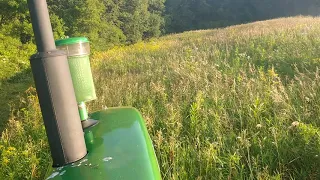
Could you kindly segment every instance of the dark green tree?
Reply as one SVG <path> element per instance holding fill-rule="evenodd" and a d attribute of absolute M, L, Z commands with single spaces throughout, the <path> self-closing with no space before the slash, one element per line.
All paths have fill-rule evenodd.
<path fill-rule="evenodd" d="M 0 0 L 0 31 L 2 34 L 16 38 L 18 38 L 21 42 L 26 43 L 30 41 L 31 41 L 32 35 L 32 27 L 29 19 L 29 15 L 27 5 L 27 1 L 25 0 Z"/>
<path fill-rule="evenodd" d="M 163 19 L 164 14 L 165 4 L 164 6 L 165 0 L 149 0 L 148 8 L 148 12 L 150 13 L 149 17 L 147 21 L 147 27 L 144 33 L 144 38 L 158 37 L 163 31 L 164 33 L 164 17 Z"/>
<path fill-rule="evenodd" d="M 165 18 L 166 20 L 166 31 L 170 33 L 173 32 L 180 32 L 195 29 L 202 29 L 222 27 L 259 20 L 264 20 L 272 18 L 293 16 L 300 15 L 318 15 L 320 12 L 320 0 L 280 0 L 282 1 L 276 0 L 167 0 L 165 4 L 166 8 Z"/>

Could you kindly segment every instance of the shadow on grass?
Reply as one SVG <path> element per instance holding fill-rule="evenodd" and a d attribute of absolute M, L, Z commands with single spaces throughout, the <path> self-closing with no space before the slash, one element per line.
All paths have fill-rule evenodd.
<path fill-rule="evenodd" d="M 307 59 L 298 58 L 294 59 L 290 59 L 277 61 L 257 61 L 253 63 L 258 67 L 262 67 L 266 73 L 269 69 L 274 68 L 277 73 L 283 78 L 281 79 L 291 79 L 300 72 L 301 73 L 305 73 L 316 72 L 318 67 L 320 66 L 319 62 L 314 61 Z"/>
<path fill-rule="evenodd" d="M 9 119 L 10 114 L 11 106 L 19 101 L 19 94 L 25 92 L 33 83 L 32 74 L 31 69 L 27 69 L 23 71 L 18 73 L 8 79 L 4 80 L 0 80 L 0 133 L 3 131 Z"/>

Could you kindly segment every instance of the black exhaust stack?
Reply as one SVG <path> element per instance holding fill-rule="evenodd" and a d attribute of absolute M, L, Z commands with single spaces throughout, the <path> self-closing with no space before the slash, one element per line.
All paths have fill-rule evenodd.
<path fill-rule="evenodd" d="M 42 113 L 49 143 L 54 167 L 59 167 L 79 160 L 87 154 L 82 127 L 79 115 L 73 86 L 68 64 L 66 52 L 57 50 L 55 44 L 47 6 L 46 0 L 28 0 L 28 4 L 34 32 L 38 53 L 32 56 L 30 60 L 35 83 L 38 95 Z"/>

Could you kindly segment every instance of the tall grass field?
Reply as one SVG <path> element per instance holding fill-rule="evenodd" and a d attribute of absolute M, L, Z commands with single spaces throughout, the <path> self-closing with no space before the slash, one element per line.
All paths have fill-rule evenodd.
<path fill-rule="evenodd" d="M 256 179 L 263 180 L 276 179 L 305 179 L 316 180 L 320 178 L 320 18 L 306 17 L 295 17 L 263 21 L 250 24 L 234 26 L 222 29 L 194 31 L 171 35 L 125 47 L 117 47 L 105 52 L 94 53 L 91 57 L 95 83 L 98 99 L 88 104 L 90 112 L 114 106 L 134 106 L 143 114 L 157 155 L 163 179 L 176 180 Z M 50 164 L 51 159 L 36 93 L 32 84 L 30 70 L 25 71 L 23 78 L 15 78 L 2 83 L 1 98 L 12 98 L 17 100 L 12 103 L 8 121 L 2 133 L 0 143 L 0 179 L 43 179 Z M 13 89 L 22 91 L 11 95 L 12 87 L 22 87 Z"/>

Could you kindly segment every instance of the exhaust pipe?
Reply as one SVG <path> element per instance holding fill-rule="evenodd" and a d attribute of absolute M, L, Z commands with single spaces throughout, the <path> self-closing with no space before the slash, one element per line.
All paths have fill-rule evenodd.
<path fill-rule="evenodd" d="M 47 6 L 46 0 L 28 0 L 28 4 L 34 33 L 38 52 L 30 57 L 30 62 L 39 100 L 42 114 L 51 152 L 54 167 L 60 167 L 77 161 L 83 158 L 87 153 L 86 147 L 84 139 L 84 135 L 77 106 L 76 98 L 73 86 L 66 54 L 64 51 L 57 50 L 55 44 Z"/>

